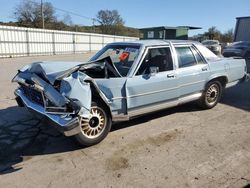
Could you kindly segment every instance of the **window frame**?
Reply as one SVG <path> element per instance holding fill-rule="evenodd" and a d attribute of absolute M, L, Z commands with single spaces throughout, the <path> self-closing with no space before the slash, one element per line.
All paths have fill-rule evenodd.
<path fill-rule="evenodd" d="M 161 73 L 177 70 L 176 69 L 178 68 L 176 67 L 175 52 L 174 53 L 173 48 L 171 44 L 166 44 L 168 45 L 151 46 L 146 47 L 142 56 L 141 57 L 139 62 L 134 72 L 132 77 L 137 76 L 141 76 L 144 74 L 137 75 L 137 73 L 143 62 L 150 49 L 161 48 L 169 48 L 170 50 L 173 66 L 173 69 L 171 70 L 159 72 L 156 74 Z"/>
<path fill-rule="evenodd" d="M 193 45 L 182 45 L 180 46 L 174 46 L 176 51 L 176 56 L 178 61 L 177 64 L 179 69 L 187 68 L 192 67 L 198 65 L 197 60 L 193 52 L 192 51 L 191 46 Z M 190 51 L 195 61 L 195 64 L 189 65 L 191 66 L 180 67 L 180 63 L 178 55 L 177 48 L 188 48 Z"/>
<path fill-rule="evenodd" d="M 198 65 L 207 64 L 207 61 L 206 60 L 196 47 L 194 44 L 183 44 L 177 45 L 179 44 L 174 44 L 173 47 L 175 51 L 176 57 L 177 62 L 176 63 L 177 69 L 180 69 L 193 67 Z M 194 65 L 185 67 L 180 67 L 179 65 L 179 61 L 178 54 L 176 48 L 178 48 L 179 47 L 186 47 L 190 49 L 190 51 L 191 51 L 196 63 Z M 194 51 L 197 52 L 198 55 L 200 56 L 203 63 L 198 63 L 197 59 L 194 53 Z"/>
<path fill-rule="evenodd" d="M 193 54 L 197 63 L 197 65 L 203 64 L 207 64 L 207 63 L 204 58 L 193 44 L 191 47 L 190 47 Z M 200 56 L 202 63 L 199 63 L 195 54 L 194 55 L 194 50 L 198 55 L 199 56 Z"/>

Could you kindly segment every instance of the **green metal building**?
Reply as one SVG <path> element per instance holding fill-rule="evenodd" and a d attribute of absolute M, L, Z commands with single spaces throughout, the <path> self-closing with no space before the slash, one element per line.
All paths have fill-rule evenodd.
<path fill-rule="evenodd" d="M 144 28 L 140 29 L 140 39 L 168 39 L 183 40 L 187 40 L 188 38 L 188 32 L 189 30 L 198 29 L 202 29 L 199 27 L 183 26 L 173 27 L 165 26 L 162 26 L 158 27 Z"/>

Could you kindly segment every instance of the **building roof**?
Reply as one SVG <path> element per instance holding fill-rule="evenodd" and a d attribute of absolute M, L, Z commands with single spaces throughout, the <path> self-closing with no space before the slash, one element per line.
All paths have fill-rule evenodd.
<path fill-rule="evenodd" d="M 188 26 L 180 26 L 178 27 L 183 27 L 191 30 L 200 29 L 202 29 L 202 27 Z"/>
<path fill-rule="evenodd" d="M 191 30 L 196 29 L 203 29 L 201 27 L 187 26 L 179 26 L 175 27 L 167 26 L 160 26 L 156 27 L 152 27 L 142 28 L 138 30 L 154 29 L 161 29 L 159 28 L 166 29 L 170 29 L 174 30 L 181 29 L 187 29 Z"/>
<path fill-rule="evenodd" d="M 247 17 L 236 17 L 236 19 L 250 19 L 250 16 L 245 16 Z"/>

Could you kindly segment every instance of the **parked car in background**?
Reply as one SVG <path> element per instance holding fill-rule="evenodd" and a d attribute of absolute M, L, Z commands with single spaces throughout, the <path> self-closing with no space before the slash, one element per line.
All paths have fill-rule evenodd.
<path fill-rule="evenodd" d="M 225 47 L 222 53 L 223 56 L 226 57 L 234 57 L 232 56 L 241 57 L 246 59 L 250 59 L 250 42 L 245 41 L 242 41 L 238 42 L 234 42 L 232 45 Z"/>
<path fill-rule="evenodd" d="M 219 41 L 217 40 L 204 40 L 206 41 L 202 41 L 202 44 L 212 51 L 214 53 L 217 55 L 220 55 L 221 53 L 221 46 Z"/>
<path fill-rule="evenodd" d="M 56 128 L 67 136 L 75 136 L 78 142 L 85 146 L 93 145 L 98 143 L 106 137 L 111 128 L 112 122 L 123 121 L 152 112 L 194 101 L 198 101 L 202 108 L 209 109 L 214 107 L 220 99 L 224 88 L 232 86 L 248 79 L 245 60 L 244 59 L 220 58 L 198 42 L 186 41 L 142 40 L 143 41 L 111 43 L 107 45 L 94 56 L 90 61 L 85 63 L 55 62 L 37 62 L 29 65 L 19 70 L 17 75 L 13 78 L 13 82 L 17 82 L 19 86 L 15 91 L 16 99 L 19 106 L 24 106 L 33 112 L 48 119 Z"/>

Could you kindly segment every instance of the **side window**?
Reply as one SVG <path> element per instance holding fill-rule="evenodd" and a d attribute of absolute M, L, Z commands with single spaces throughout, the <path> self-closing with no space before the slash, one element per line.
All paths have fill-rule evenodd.
<path fill-rule="evenodd" d="M 193 48 L 195 47 L 191 47 L 193 53 L 195 57 L 198 64 L 204 64 L 205 63 L 201 56 L 200 55 L 197 51 L 197 50 Z"/>
<path fill-rule="evenodd" d="M 191 47 L 177 47 L 174 49 L 176 49 L 178 60 L 179 68 L 187 67 L 191 66 L 196 65 L 196 61 L 194 56 L 190 48 Z"/>
<path fill-rule="evenodd" d="M 154 38 L 154 31 L 148 31 L 147 35 L 149 35 L 146 37 L 150 38 Z"/>
<path fill-rule="evenodd" d="M 136 74 L 136 75 L 149 74 L 150 72 L 150 67 L 156 67 L 158 71 L 158 72 L 162 72 L 166 71 L 173 70 L 173 62 L 171 52 L 169 47 L 166 47 L 162 48 L 153 48 L 149 49 L 147 53 Z"/>

